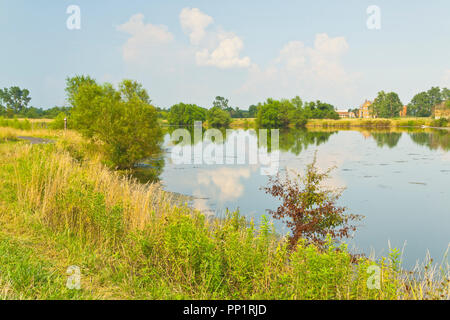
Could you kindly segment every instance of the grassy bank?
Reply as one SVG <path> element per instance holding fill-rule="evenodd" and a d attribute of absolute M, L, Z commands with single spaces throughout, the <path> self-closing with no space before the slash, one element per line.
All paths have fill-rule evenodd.
<path fill-rule="evenodd" d="M 440 126 L 440 124 L 430 118 L 396 118 L 392 119 L 341 119 L 337 120 L 323 119 L 310 119 L 306 126 L 309 127 L 321 127 L 325 128 L 329 127 L 340 128 L 363 127 L 379 128 L 396 127 L 414 127 L 429 126 L 431 127 Z M 443 125 L 449 126 L 448 123 Z"/>
<path fill-rule="evenodd" d="M 330 242 L 326 250 L 321 251 L 315 247 L 301 243 L 292 250 L 288 249 L 288 241 L 274 232 L 272 226 L 267 222 L 257 226 L 234 213 L 224 220 L 209 219 L 185 205 L 175 203 L 158 185 L 143 185 L 101 166 L 98 148 L 92 147 L 75 133 L 54 131 L 27 131 L 26 135 L 43 135 L 56 140 L 56 144 L 32 146 L 14 139 L 25 132 L 0 128 L 0 137 L 10 137 L 0 141 L 0 255 L 0 298 L 7 299 L 275 299 L 394 299 L 449 298 L 448 285 L 448 270 L 421 269 L 422 274 L 415 279 L 409 274 L 399 270 L 397 254 L 377 262 L 381 272 L 380 289 L 369 289 L 367 284 L 372 274 L 369 269 L 375 262 L 362 258 L 355 262 L 344 246 L 336 247 Z M 81 290 L 75 290 L 66 288 L 68 266 L 78 266 L 81 271 Z"/>
<path fill-rule="evenodd" d="M 309 128 L 338 128 L 342 129 L 351 128 L 387 128 L 410 127 L 419 127 L 423 126 L 434 127 L 445 127 L 450 128 L 450 122 L 441 121 L 430 118 L 395 118 L 391 119 L 341 119 L 337 120 L 329 119 L 309 119 L 306 125 Z M 230 128 L 254 128 L 256 124 L 256 118 L 236 118 L 231 121 Z"/>
<path fill-rule="evenodd" d="M 26 131 L 38 129 L 44 129 L 48 127 L 48 125 L 54 120 L 46 119 L 16 119 L 18 118 L 10 119 L 0 117 L 0 127 L 6 128 L 11 128 L 21 130 L 26 130 Z"/>

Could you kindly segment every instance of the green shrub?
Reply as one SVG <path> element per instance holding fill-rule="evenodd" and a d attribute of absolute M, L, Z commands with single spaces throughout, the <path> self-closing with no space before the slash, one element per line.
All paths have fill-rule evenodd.
<path fill-rule="evenodd" d="M 180 103 L 171 107 L 167 117 L 169 124 L 174 125 L 194 125 L 195 121 L 200 121 L 204 122 L 206 119 L 207 110 L 203 108 L 196 105 Z"/>
<path fill-rule="evenodd" d="M 68 117 L 66 113 L 62 112 L 61 111 L 49 125 L 49 128 L 52 129 L 57 129 L 61 130 L 65 128 L 65 119 L 69 118 Z"/>
<path fill-rule="evenodd" d="M 82 77 L 78 79 L 67 79 L 67 91 L 69 95 L 68 99 L 73 105 L 71 112 L 71 126 L 82 133 L 86 137 L 104 142 L 104 148 L 112 166 L 121 169 L 131 168 L 139 161 L 159 152 L 162 139 L 162 133 L 157 120 L 157 110 L 150 104 L 150 100 L 146 91 L 139 83 L 129 80 L 125 80 L 120 83 L 118 91 L 109 84 L 99 85 L 92 80 L 87 80 Z"/>
<path fill-rule="evenodd" d="M 207 117 L 208 125 L 211 127 L 219 128 L 220 127 L 228 127 L 231 122 L 231 117 L 229 113 L 225 111 L 218 107 L 212 107 L 212 108 L 208 110 Z"/>
<path fill-rule="evenodd" d="M 445 118 L 441 118 L 433 120 L 430 124 L 431 127 L 445 127 L 447 126 L 449 121 Z"/>
<path fill-rule="evenodd" d="M 18 120 L 17 118 L 11 119 L 7 119 L 0 117 L 0 127 L 8 127 L 20 130 L 31 130 L 32 128 L 31 122 L 27 119 L 23 120 Z"/>

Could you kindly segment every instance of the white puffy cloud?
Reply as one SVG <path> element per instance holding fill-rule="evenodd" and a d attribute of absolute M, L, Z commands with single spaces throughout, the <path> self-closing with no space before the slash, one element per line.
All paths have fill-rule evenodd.
<path fill-rule="evenodd" d="M 163 25 L 144 24 L 144 14 L 139 13 L 132 16 L 129 21 L 121 25 L 117 26 L 117 30 L 130 34 L 131 36 L 123 46 L 123 57 L 125 61 L 133 61 L 142 58 L 150 50 L 155 47 L 172 42 L 173 38 L 173 34 L 169 32 L 167 27 Z"/>
<path fill-rule="evenodd" d="M 252 66 L 249 78 L 239 91 L 240 94 L 261 94 L 274 97 L 285 97 L 298 95 L 305 96 L 319 96 L 323 99 L 333 100 L 337 95 L 343 101 L 354 94 L 356 82 L 358 75 L 348 72 L 342 64 L 342 58 L 349 48 L 347 41 L 342 37 L 330 38 L 326 33 L 316 35 L 313 47 L 309 47 L 300 41 L 290 41 L 281 49 L 277 58 L 266 69 Z"/>
<path fill-rule="evenodd" d="M 196 8 L 183 8 L 179 16 L 181 26 L 184 32 L 189 35 L 191 46 L 183 46 L 180 42 L 179 44 L 173 43 L 174 36 L 165 25 L 154 25 L 150 23 L 144 24 L 144 15 L 140 13 L 134 15 L 125 23 L 117 27 L 117 30 L 131 35 L 122 48 L 123 57 L 126 62 L 130 63 L 155 66 L 159 68 L 157 60 L 169 60 L 174 64 L 180 64 L 175 60 L 179 55 L 182 59 L 186 59 L 186 55 L 191 55 L 192 62 L 199 66 L 211 66 L 223 69 L 230 68 L 245 68 L 250 66 L 250 57 L 239 57 L 244 45 L 242 39 L 230 32 L 225 32 L 218 28 L 216 30 L 207 32 L 206 28 L 213 23 L 214 19 Z M 167 46 L 172 42 L 172 48 Z"/>
<path fill-rule="evenodd" d="M 316 37 L 314 48 L 306 47 L 301 41 L 293 41 L 284 46 L 280 52 L 277 62 L 285 71 L 295 73 L 298 78 L 308 78 L 308 80 L 318 80 L 326 82 L 335 81 L 347 81 L 349 76 L 340 62 L 340 57 L 347 51 L 348 47 L 346 40 L 342 37 L 334 38 L 330 38 L 325 34 L 318 34 Z"/>
<path fill-rule="evenodd" d="M 190 39 L 190 43 L 196 47 L 195 60 L 198 66 L 214 66 L 222 69 L 231 68 L 245 68 L 250 66 L 250 57 L 240 57 L 240 53 L 244 46 L 242 39 L 233 33 L 216 30 L 207 32 L 206 28 L 213 23 L 214 19 L 196 8 L 184 8 L 181 12 L 179 17 L 181 26 L 184 32 L 188 34 Z"/>
<path fill-rule="evenodd" d="M 202 12 L 197 8 L 183 8 L 179 16 L 181 26 L 184 32 L 188 34 L 190 39 L 190 42 L 195 45 L 198 45 L 203 38 L 204 38 L 206 33 L 205 29 L 213 22 L 213 18 Z"/>
<path fill-rule="evenodd" d="M 205 66 L 215 66 L 220 68 L 245 67 L 250 67 L 250 58 L 246 57 L 240 58 L 239 55 L 243 47 L 243 41 L 237 36 L 233 35 L 230 37 L 225 37 L 224 39 L 220 40 L 219 44 L 215 49 L 211 50 L 205 48 L 201 50 L 196 53 L 196 61 L 198 65 Z"/>

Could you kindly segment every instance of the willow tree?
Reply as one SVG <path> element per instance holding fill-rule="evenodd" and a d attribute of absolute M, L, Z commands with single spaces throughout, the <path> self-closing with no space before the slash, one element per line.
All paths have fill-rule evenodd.
<path fill-rule="evenodd" d="M 72 126 L 86 137 L 95 140 L 100 140 L 103 144 L 111 164 L 120 169 L 132 168 L 137 162 L 158 152 L 162 138 L 161 130 L 157 120 L 157 111 L 150 103 L 149 95 L 140 83 L 130 80 L 125 80 L 120 83 L 118 89 L 107 83 L 101 85 L 89 77 L 79 77 L 75 79 L 71 78 L 67 80 L 68 101 L 72 104 L 71 117 Z"/>

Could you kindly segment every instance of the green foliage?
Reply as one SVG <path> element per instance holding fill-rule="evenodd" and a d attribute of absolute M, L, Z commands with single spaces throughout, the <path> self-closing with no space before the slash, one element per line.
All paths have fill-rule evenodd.
<path fill-rule="evenodd" d="M 67 101 L 71 107 L 75 107 L 76 103 L 75 102 L 75 98 L 77 95 L 79 88 L 83 86 L 84 85 L 88 86 L 89 85 L 95 85 L 96 81 L 92 78 L 90 76 L 79 75 L 72 77 L 68 77 L 66 80 L 66 87 L 65 89 L 67 97 Z"/>
<path fill-rule="evenodd" d="M 217 96 L 213 102 L 213 107 L 215 107 L 224 110 L 228 110 L 226 109 L 230 108 L 228 104 L 229 102 L 229 100 L 223 97 L 219 96 Z"/>
<path fill-rule="evenodd" d="M 0 254 L 2 258 L 2 262 L 0 265 L 0 285 L 4 286 L 6 281 L 10 289 L 5 292 L 0 293 L 0 298 L 5 299 L 75 299 L 85 297 L 87 300 L 90 296 L 87 292 L 74 290 L 70 290 L 65 287 L 66 276 L 63 274 L 58 274 L 52 271 L 52 263 L 43 259 L 31 248 L 31 244 L 23 240 L 18 240 L 6 235 L 0 234 Z"/>
<path fill-rule="evenodd" d="M 130 80 L 125 80 L 120 83 L 117 91 L 110 83 L 99 85 L 89 78 L 76 77 L 67 80 L 68 86 L 66 90 L 69 94 L 68 99 L 72 104 L 71 117 L 73 128 L 80 131 L 85 137 L 102 141 L 109 159 L 113 165 L 120 169 L 132 168 L 137 162 L 158 152 L 162 136 L 157 119 L 157 110 L 149 104 L 149 98 L 147 93 L 140 84 Z"/>
<path fill-rule="evenodd" d="M 44 299 L 72 298 L 147 299 L 396 299 L 429 297 L 448 298 L 447 274 L 442 278 L 443 291 L 436 291 L 435 283 L 431 281 L 421 288 L 414 278 L 405 287 L 404 274 L 399 268 L 398 251 L 392 251 L 388 259 L 375 262 L 365 258 L 356 258 L 349 253 L 345 245 L 338 245 L 328 237 L 320 248 L 301 239 L 291 247 L 286 238 L 277 235 L 268 220 L 264 218 L 258 227 L 235 212 L 222 219 L 209 219 L 200 213 L 185 206 L 171 203 L 166 196 L 149 185 L 143 186 L 119 177 L 95 164 L 75 161 L 55 145 L 31 147 L 20 146 L 0 154 L 2 165 L 0 169 L 0 200 L 8 199 L 9 203 L 0 217 L 3 228 L 0 232 L 0 285 L 9 290 L 3 290 L 0 297 L 13 298 Z M 67 265 L 76 265 L 82 268 L 82 287 L 81 291 L 69 290 L 65 287 Z M 371 276 L 369 268 L 375 264 L 380 269 L 380 289 L 369 289 L 367 284 Z"/>
<path fill-rule="evenodd" d="M 209 126 L 212 127 L 218 128 L 219 127 L 228 127 L 231 122 L 231 117 L 229 113 L 216 106 L 208 110 L 206 117 Z"/>
<path fill-rule="evenodd" d="M 449 121 L 448 119 L 444 118 L 439 118 L 441 119 L 436 119 L 431 122 L 430 126 L 433 127 L 446 127 L 448 125 Z"/>
<path fill-rule="evenodd" d="M 248 113 L 248 117 L 251 118 L 255 118 L 257 116 L 258 108 L 256 105 L 251 105 L 250 107 L 249 105 Z"/>
<path fill-rule="evenodd" d="M 194 125 L 194 121 L 200 121 L 204 122 L 206 120 L 206 116 L 207 110 L 203 108 L 196 105 L 180 103 L 171 107 L 167 117 L 169 124 L 174 125 Z"/>
<path fill-rule="evenodd" d="M 27 106 L 31 100 L 30 93 L 28 89 L 22 89 L 16 86 L 8 88 L 0 89 L 0 115 L 5 115 L 10 118 L 14 116 L 15 114 L 19 114 L 27 108 Z"/>
<path fill-rule="evenodd" d="M 432 87 L 430 90 L 418 93 L 413 97 L 411 101 L 408 105 L 408 109 L 407 113 L 411 116 L 422 117 L 428 117 L 432 115 L 433 109 L 436 105 L 449 98 L 450 90 L 446 88 L 441 89 L 438 87 Z"/>
<path fill-rule="evenodd" d="M 29 90 L 25 89 L 21 89 L 17 87 L 8 88 L 0 89 L 0 117 L 6 117 L 11 118 L 15 117 L 35 119 L 42 118 L 48 118 L 52 119 L 56 117 L 60 112 L 64 112 L 69 113 L 70 108 L 66 107 L 55 107 L 45 110 L 41 108 L 37 108 L 32 106 L 28 107 L 28 105 L 31 100 L 30 94 Z"/>
<path fill-rule="evenodd" d="M 323 188 L 323 183 L 329 176 L 332 169 L 320 173 L 317 164 L 317 155 L 315 155 L 312 163 L 307 166 L 304 176 L 296 173 L 294 178 L 289 177 L 288 171 L 283 179 L 279 174 L 270 178 L 268 186 L 263 188 L 264 191 L 277 199 L 281 200 L 281 203 L 275 211 L 269 211 L 275 219 L 279 219 L 285 222 L 292 232 L 290 239 L 293 246 L 301 239 L 319 246 L 323 246 L 326 242 L 326 237 L 328 236 L 335 240 L 349 237 L 351 231 L 355 231 L 356 227 L 350 224 L 351 221 L 359 221 L 363 216 L 352 214 L 346 214 L 347 208 L 336 205 L 342 192 Z"/>
<path fill-rule="evenodd" d="M 384 91 L 380 91 L 377 97 L 374 101 L 369 107 L 373 115 L 378 118 L 389 118 L 398 117 L 399 113 L 402 109 L 403 105 L 398 96 L 397 93 L 393 92 L 385 93 Z"/>
<path fill-rule="evenodd" d="M 65 128 L 65 119 L 69 118 L 68 117 L 66 113 L 62 112 L 61 111 L 49 125 L 49 128 L 52 129 L 58 129 L 60 130 Z"/>
<path fill-rule="evenodd" d="M 0 127 L 8 127 L 16 129 L 25 130 L 31 130 L 32 128 L 32 126 L 29 120 L 25 119 L 26 120 L 18 120 L 17 118 L 11 119 L 6 119 L 2 117 L 0 117 Z"/>
<path fill-rule="evenodd" d="M 259 127 L 266 128 L 285 128 L 291 125 L 297 127 L 303 127 L 306 123 L 306 114 L 302 107 L 303 105 L 301 98 L 297 97 L 291 100 L 284 99 L 279 101 L 270 98 L 263 104 L 258 104 L 258 111 L 256 123 Z"/>
<path fill-rule="evenodd" d="M 322 102 L 319 100 L 315 101 L 317 102 L 310 102 L 305 104 L 305 115 L 307 119 L 332 119 L 336 120 L 340 118 L 338 114 L 335 110 L 334 106 L 330 104 Z"/>

